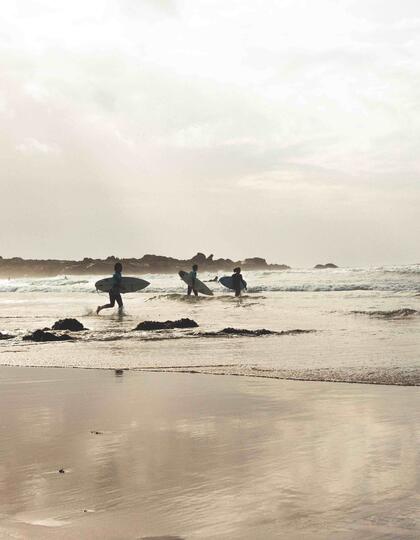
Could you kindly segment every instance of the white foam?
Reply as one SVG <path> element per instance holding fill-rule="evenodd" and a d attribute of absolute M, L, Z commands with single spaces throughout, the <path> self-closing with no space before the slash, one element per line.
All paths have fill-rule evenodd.
<path fill-rule="evenodd" d="M 343 268 L 322 270 L 306 269 L 296 269 L 285 271 L 258 271 L 246 272 L 246 276 L 249 286 L 249 292 L 347 292 L 357 291 L 420 292 L 420 265 L 407 265 L 372 268 Z M 57 276 L 52 278 L 24 278 L 20 279 L 0 280 L 0 292 L 13 293 L 96 293 L 94 284 L 101 276 Z M 185 285 L 176 274 L 149 274 L 141 276 L 152 283 L 148 288 L 147 293 L 181 294 L 185 292 Z M 208 283 L 213 291 L 226 293 L 226 289 L 218 283 Z M 210 278 L 214 275 L 203 273 L 199 275 L 205 280 Z"/>

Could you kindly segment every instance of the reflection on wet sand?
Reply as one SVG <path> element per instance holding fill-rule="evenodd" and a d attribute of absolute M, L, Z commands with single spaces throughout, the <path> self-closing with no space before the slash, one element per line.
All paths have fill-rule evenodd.
<path fill-rule="evenodd" d="M 0 438 L 0 533 L 19 533 L 24 538 L 173 538 L 309 538 L 322 539 L 419 538 L 418 515 L 420 394 L 417 388 L 381 387 L 263 380 L 197 375 L 125 372 L 59 369 L 0 368 L 2 427 Z"/>

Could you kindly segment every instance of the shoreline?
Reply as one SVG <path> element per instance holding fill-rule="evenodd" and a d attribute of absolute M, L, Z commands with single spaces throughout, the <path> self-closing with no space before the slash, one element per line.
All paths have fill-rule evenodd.
<path fill-rule="evenodd" d="M 263 289 L 236 299 L 222 290 L 216 290 L 213 297 L 188 297 L 181 284 L 162 276 L 156 285 L 156 290 L 170 290 L 169 294 L 159 294 L 154 291 L 124 298 L 125 311 L 121 314 L 114 310 L 98 317 L 96 311 L 97 303 L 103 303 L 100 295 L 84 293 L 92 286 L 92 281 L 77 283 L 67 291 L 66 280 L 57 284 L 41 283 L 41 292 L 35 287 L 27 292 L 5 293 L 1 295 L 1 331 L 7 339 L 0 341 L 0 364 L 31 366 L 58 366 L 196 372 L 270 379 L 336 382 L 371 385 L 420 386 L 420 365 L 418 353 L 420 322 L 420 305 L 412 293 L 379 292 L 375 290 L 359 292 L 353 289 L 363 283 L 378 286 L 375 275 L 364 276 L 347 272 L 337 288 L 335 273 L 321 274 L 320 270 L 315 277 L 284 272 L 283 290 L 276 290 L 277 274 L 247 276 L 251 282 L 261 279 Z M 65 318 L 75 318 L 86 330 L 64 334 L 74 338 L 71 342 L 37 343 L 36 331 L 53 327 Z M 176 329 L 172 330 L 135 331 L 140 323 L 174 321 L 187 318 L 199 325 L 197 330 Z M 395 276 L 383 275 L 384 283 L 392 286 Z M 330 289 L 333 281 L 337 291 L 321 294 L 318 289 Z M 63 294 L 43 294 L 44 289 L 55 288 Z M 57 329 L 51 339 L 63 337 Z M 409 284 L 417 283 L 416 273 Z M 28 339 L 34 334 L 34 342 Z"/>
<path fill-rule="evenodd" d="M 190 375 L 203 375 L 225 377 L 238 377 L 273 380 L 284 381 L 288 381 L 337 384 L 348 384 L 352 385 L 396 387 L 411 387 L 415 388 L 420 386 L 420 372 L 415 374 L 415 381 L 397 382 L 377 381 L 365 379 L 365 380 L 356 377 L 352 380 L 341 378 L 322 378 L 309 375 L 308 377 L 298 376 L 293 376 L 285 374 L 281 375 L 273 369 L 269 374 L 266 369 L 264 373 L 255 373 L 259 370 L 255 368 L 250 368 L 245 371 L 238 372 L 234 370 L 228 371 L 217 371 L 221 366 L 214 366 L 213 370 L 206 366 L 181 366 L 153 367 L 115 367 L 56 365 L 48 365 L 0 363 L 0 369 L 4 367 L 9 368 L 48 369 L 71 369 L 109 371 L 115 371 L 120 370 L 124 372 L 161 373 L 178 373 Z M 372 373 L 372 368 L 365 368 L 370 374 Z M 395 368 L 389 368 L 390 371 L 395 374 Z M 332 371 L 329 367 L 327 371 Z"/>

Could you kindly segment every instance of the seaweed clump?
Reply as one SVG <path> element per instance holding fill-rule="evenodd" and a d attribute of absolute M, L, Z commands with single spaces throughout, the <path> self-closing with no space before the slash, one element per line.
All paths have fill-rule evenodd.
<path fill-rule="evenodd" d="M 38 342 L 61 341 L 69 341 L 74 339 L 67 334 L 58 335 L 44 330 L 39 329 L 30 334 L 23 337 L 23 340 L 30 341 Z"/>
<path fill-rule="evenodd" d="M 59 330 L 76 331 L 74 332 L 85 330 L 85 328 L 82 323 L 77 320 L 78 319 L 70 318 L 64 318 L 66 319 L 61 319 L 55 322 L 53 326 L 52 325 L 52 330 Z"/>
<path fill-rule="evenodd" d="M 165 321 L 144 321 L 138 324 L 134 331 L 143 331 L 164 330 L 180 328 L 196 328 L 199 326 L 197 322 L 188 318 L 184 318 L 177 320 L 173 321 L 169 320 Z"/>

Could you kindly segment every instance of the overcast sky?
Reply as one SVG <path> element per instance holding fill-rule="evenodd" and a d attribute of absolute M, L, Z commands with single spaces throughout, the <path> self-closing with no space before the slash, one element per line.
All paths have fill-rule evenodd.
<path fill-rule="evenodd" d="M 146 252 L 186 257 L 200 251 L 226 257 L 264 256 L 271 262 L 306 265 L 330 261 L 343 265 L 420 263 L 420 4 L 419 0 L 130 0 L 2 0 L 0 20 L 0 173 L 1 177 L 0 256 L 80 258 L 86 256 L 140 256 Z"/>

